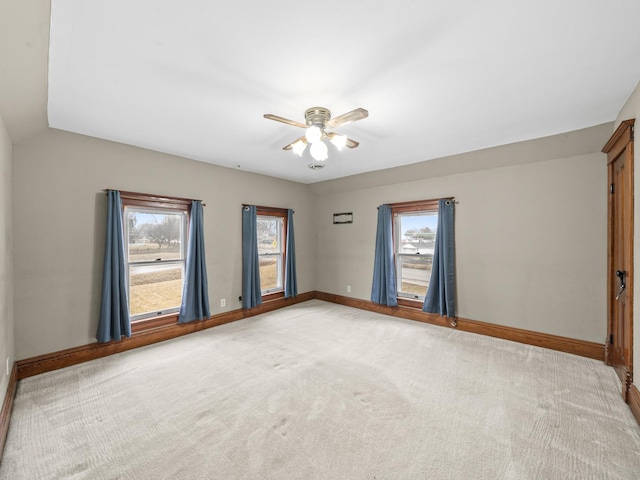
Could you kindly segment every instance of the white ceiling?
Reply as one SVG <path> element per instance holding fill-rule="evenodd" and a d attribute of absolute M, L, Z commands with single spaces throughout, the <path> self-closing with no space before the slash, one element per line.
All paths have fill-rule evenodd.
<path fill-rule="evenodd" d="M 49 70 L 48 116 L 51 127 L 156 150 L 216 164 L 308 183 L 432 159 L 453 154 L 565 132 L 612 121 L 640 78 L 640 1 L 636 0 L 422 0 L 326 0 L 318 3 L 287 0 L 224 2 L 205 0 L 52 0 Z M 281 150 L 304 131 L 262 118 L 268 112 L 302 122 L 305 108 L 324 105 L 336 116 L 361 106 L 369 111 L 369 118 L 335 129 L 362 143 L 357 149 L 338 152 L 331 148 L 326 168 L 316 172 L 306 168 L 311 159 Z"/>

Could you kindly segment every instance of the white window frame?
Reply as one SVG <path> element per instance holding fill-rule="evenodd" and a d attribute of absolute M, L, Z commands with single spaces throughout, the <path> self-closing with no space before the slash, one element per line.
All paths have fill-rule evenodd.
<path fill-rule="evenodd" d="M 422 201 L 416 201 L 390 204 L 392 213 L 394 253 L 396 273 L 396 286 L 398 303 L 402 305 L 416 307 L 421 306 L 426 295 L 426 289 L 424 295 L 419 295 L 414 293 L 402 291 L 402 258 L 418 257 L 425 258 L 429 254 L 409 253 L 404 253 L 401 251 L 402 247 L 402 233 L 400 227 L 400 221 L 402 216 L 428 215 L 438 215 L 438 200 L 424 200 Z M 433 262 L 433 254 L 431 257 Z"/>
<path fill-rule="evenodd" d="M 162 266 L 169 267 L 171 266 L 180 267 L 181 271 L 181 278 L 184 278 L 186 266 L 186 249 L 188 238 L 187 216 L 185 212 L 176 212 L 176 210 L 161 208 L 130 206 L 125 206 L 124 209 L 123 221 L 124 225 L 123 234 L 125 241 L 125 254 L 126 286 L 128 298 L 131 298 L 130 293 L 131 272 L 132 268 L 139 267 L 155 267 Z M 165 259 L 159 258 L 155 260 L 141 261 L 130 261 L 128 244 L 129 230 L 128 213 L 132 211 L 147 214 L 155 214 L 160 215 L 182 213 L 180 225 L 180 259 Z M 168 314 L 179 312 L 180 305 L 159 311 L 152 311 L 134 315 L 132 315 L 130 310 L 130 321 L 135 321 Z"/>
<path fill-rule="evenodd" d="M 183 286 L 186 267 L 186 257 L 188 242 L 188 227 L 190 218 L 191 200 L 173 197 L 162 197 L 153 195 L 130 192 L 121 192 L 123 215 L 123 240 L 125 248 L 126 288 L 128 297 L 130 300 L 130 272 L 132 266 L 175 265 L 180 266 L 182 272 Z M 166 214 L 175 213 L 184 213 L 181 224 L 180 259 L 129 262 L 128 240 L 129 236 L 128 209 L 148 213 Z M 131 316 L 131 309 L 129 305 L 131 328 L 144 329 L 162 325 L 157 323 L 160 319 L 164 322 L 171 321 L 177 321 L 180 305 L 178 306 Z M 156 322 L 151 324 L 147 326 L 147 322 Z"/>
<path fill-rule="evenodd" d="M 279 244 L 279 252 L 275 253 L 259 254 L 259 257 L 266 256 L 278 256 L 277 267 L 277 278 L 278 284 L 276 287 L 268 289 L 261 289 L 261 295 L 263 300 L 276 298 L 284 296 L 285 269 L 286 255 L 286 238 L 288 225 L 287 224 L 287 209 L 268 207 L 257 207 L 257 219 L 263 218 L 272 220 L 274 219 L 279 221 L 278 233 L 279 237 L 278 246 Z M 260 246 L 258 243 L 258 250 Z"/>

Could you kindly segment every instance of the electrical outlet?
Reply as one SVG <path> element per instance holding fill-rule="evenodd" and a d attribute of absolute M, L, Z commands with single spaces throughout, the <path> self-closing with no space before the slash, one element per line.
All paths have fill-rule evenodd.
<path fill-rule="evenodd" d="M 349 285 L 347 285 L 347 293 L 351 293 L 351 286 Z"/>
<path fill-rule="evenodd" d="M 221 307 L 225 307 L 226 305 L 226 299 L 221 299 L 220 304 Z"/>

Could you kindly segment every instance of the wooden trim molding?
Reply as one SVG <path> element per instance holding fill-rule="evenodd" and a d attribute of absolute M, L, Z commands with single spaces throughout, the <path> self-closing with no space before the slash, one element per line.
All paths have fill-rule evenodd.
<path fill-rule="evenodd" d="M 577 355 L 602 361 L 604 360 L 604 344 L 580 340 L 489 323 L 461 318 L 449 318 L 434 314 L 426 313 L 415 308 L 402 306 L 390 307 L 373 303 L 369 301 L 320 292 L 316 292 L 316 298 L 331 302 L 406 319 L 452 328 L 459 330 L 503 339 Z"/>
<path fill-rule="evenodd" d="M 1 411 L 0 412 L 0 458 L 1 460 L 8 433 L 15 395 L 17 390 L 18 374 L 17 364 L 14 361 L 9 380 Z"/>
<path fill-rule="evenodd" d="M 131 321 L 131 330 L 132 334 L 146 330 L 160 327 L 173 324 L 177 324 L 179 315 L 178 313 L 171 313 L 173 314 L 162 315 L 154 317 L 133 321 Z"/>
<path fill-rule="evenodd" d="M 540 347 L 572 354 L 597 360 L 604 361 L 604 344 L 543 333 L 467 319 L 458 319 L 458 329 L 463 331 L 480 334 Z"/>
<path fill-rule="evenodd" d="M 638 423 L 640 423 L 640 391 L 633 383 L 629 389 L 628 396 L 627 400 L 630 408 Z"/>
<path fill-rule="evenodd" d="M 629 120 L 622 121 L 607 143 L 601 151 L 604 153 L 608 154 L 608 163 L 610 163 L 618 157 L 627 144 L 634 140 L 634 127 L 635 119 L 627 119 Z"/>
<path fill-rule="evenodd" d="M 261 305 L 250 309 L 239 309 L 214 315 L 204 321 L 194 321 L 189 323 L 165 325 L 155 328 L 133 333 L 131 337 L 105 343 L 93 343 L 21 360 L 17 362 L 17 379 L 21 379 L 103 357 L 174 338 L 264 313 L 291 305 L 307 301 L 315 298 L 315 292 L 311 291 L 299 295 L 293 298 L 282 298 L 262 303 Z"/>
<path fill-rule="evenodd" d="M 120 195 L 123 202 L 130 205 L 147 206 L 161 206 L 164 208 L 174 208 L 184 210 L 190 210 L 191 204 L 193 200 L 184 198 L 167 196 L 125 191 L 120 191 Z"/>
<path fill-rule="evenodd" d="M 421 310 L 414 307 L 405 306 L 391 307 L 379 304 L 366 300 L 321 292 L 316 292 L 316 298 L 320 300 L 387 315 L 442 326 L 448 326 L 449 322 L 455 319 L 448 319 L 439 315 L 426 313 Z"/>
<path fill-rule="evenodd" d="M 272 292 L 260 295 L 263 302 L 270 301 L 279 298 L 284 298 L 284 292 L 285 276 L 284 267 L 286 263 L 287 253 L 286 249 L 288 230 L 289 227 L 288 222 L 288 210 L 287 208 L 256 206 L 256 213 L 257 217 L 262 216 L 282 218 L 283 229 L 280 248 L 282 261 L 282 290 Z"/>
<path fill-rule="evenodd" d="M 621 394 L 624 401 L 628 403 L 629 401 L 629 392 L 632 385 L 633 377 L 632 372 L 624 365 L 620 366 L 614 365 L 613 367 L 619 377 L 621 381 Z"/>
<path fill-rule="evenodd" d="M 415 211 L 428 211 L 432 210 L 437 212 L 439 204 L 439 199 L 430 199 L 428 200 L 423 200 L 403 202 L 391 203 L 389 205 L 391 208 L 392 214 Z M 453 199 L 451 197 L 446 199 Z"/>

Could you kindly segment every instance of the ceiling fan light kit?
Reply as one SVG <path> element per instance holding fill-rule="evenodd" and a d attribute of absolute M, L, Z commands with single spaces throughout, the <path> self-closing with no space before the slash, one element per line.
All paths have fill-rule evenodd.
<path fill-rule="evenodd" d="M 328 136 L 330 142 L 340 151 L 346 146 L 347 138 L 345 135 L 335 134 L 336 133 L 331 133 L 326 135 Z"/>
<path fill-rule="evenodd" d="M 302 156 L 303 153 L 306 147 L 307 143 L 306 139 L 303 138 L 296 141 L 292 144 L 292 148 L 293 152 L 297 154 L 298 156 Z"/>
<path fill-rule="evenodd" d="M 317 125 L 313 124 L 306 129 L 305 137 L 308 143 L 313 144 L 321 140 L 323 136 L 323 132 L 321 127 Z"/>
<path fill-rule="evenodd" d="M 313 159 L 319 161 L 325 161 L 328 157 L 328 149 L 325 143 L 321 141 L 313 142 L 310 148 L 310 153 Z"/>
<path fill-rule="evenodd" d="M 361 107 L 332 119 L 330 110 L 324 107 L 312 107 L 305 111 L 305 124 L 271 114 L 264 114 L 265 118 L 305 129 L 305 135 L 282 148 L 286 150 L 292 150 L 296 154 L 302 157 L 307 145 L 310 145 L 309 152 L 313 161 L 308 167 L 314 170 L 324 168 L 324 162 L 328 157 L 328 149 L 324 139 L 328 140 L 340 151 L 346 146 L 350 148 L 356 148 L 360 143 L 343 135 L 325 131 L 336 127 L 369 117 L 367 111 Z"/>

